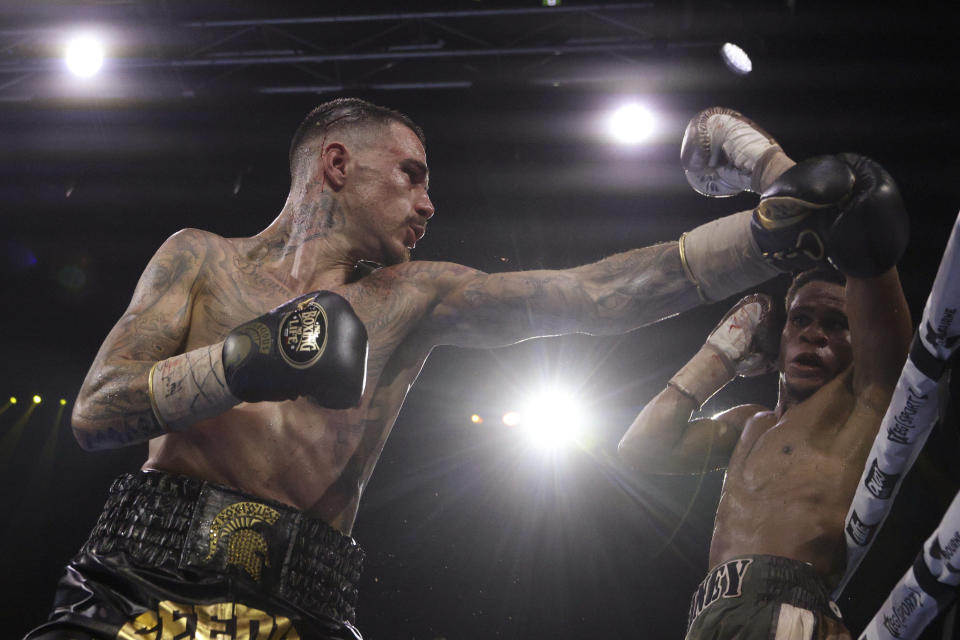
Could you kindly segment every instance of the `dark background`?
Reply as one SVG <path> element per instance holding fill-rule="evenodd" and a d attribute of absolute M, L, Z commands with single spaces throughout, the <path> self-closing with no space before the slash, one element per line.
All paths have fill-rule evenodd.
<path fill-rule="evenodd" d="M 0 413 L 0 496 L 4 637 L 17 637 L 45 617 L 62 564 L 77 550 L 97 517 L 111 478 L 142 464 L 146 446 L 86 454 L 70 436 L 68 412 L 101 340 L 123 311 L 143 266 L 166 237 L 188 225 L 229 236 L 254 235 L 279 212 L 287 192 L 286 149 L 294 128 L 313 105 L 339 95 L 356 95 L 405 111 L 426 129 L 435 217 L 414 258 L 453 261 L 489 271 L 576 266 L 619 251 L 667 240 L 704 221 L 753 206 L 756 198 L 705 199 L 689 190 L 677 160 L 683 128 L 694 113 L 713 104 L 734 107 L 764 125 L 794 158 L 844 150 L 877 158 L 897 178 L 912 217 L 912 237 L 900 271 L 915 320 L 919 318 L 958 207 L 955 11 L 947 3 L 749 2 L 562 3 L 563 12 L 508 13 L 504 9 L 538 8 L 535 2 L 337 3 L 235 3 L 122 1 L 0 3 L 0 354 L 0 397 L 21 400 Z M 693 353 L 732 301 L 714 304 L 616 338 L 578 336 L 536 340 L 498 351 L 436 349 L 407 400 L 361 507 L 354 534 L 368 552 L 357 625 L 368 639 L 501 638 L 682 638 L 689 595 L 707 569 L 707 549 L 722 476 L 662 478 L 626 474 L 611 462 L 616 443 L 639 409 Z M 901 492 L 894 513 L 841 603 L 852 629 L 859 631 L 903 572 L 957 490 L 957 422 L 951 405 Z M 549 455 L 537 451 L 498 418 L 542 386 L 557 383 L 572 387 L 589 412 L 590 443 Z M 73 24 L 95 25 L 110 34 L 113 56 L 95 82 L 68 79 L 57 58 L 65 31 Z M 626 97 L 642 100 L 661 118 L 654 139 L 631 149 L 612 145 L 598 131 L 603 114 Z M 710 402 L 707 412 L 749 400 L 776 402 L 774 377 L 732 384 Z M 720 63 L 716 49 L 731 38 L 753 55 L 754 73 L 736 77 Z M 204 21 L 293 18 L 341 16 L 339 21 L 203 26 Z M 787 282 L 777 279 L 761 289 L 781 295 Z M 343 16 L 406 13 L 363 22 Z M 938 621 L 925 638 L 951 637 Z M 470 11 L 468 15 L 408 15 L 424 11 Z M 471 412 L 487 418 L 482 426 L 469 423 Z M 27 416 L 31 395 L 44 398 Z"/>

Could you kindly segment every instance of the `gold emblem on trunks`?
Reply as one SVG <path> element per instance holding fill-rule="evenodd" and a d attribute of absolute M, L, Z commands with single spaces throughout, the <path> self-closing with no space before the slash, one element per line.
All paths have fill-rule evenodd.
<path fill-rule="evenodd" d="M 289 618 L 275 615 L 234 602 L 226 602 L 203 605 L 177 603 L 170 601 L 158 602 L 156 610 L 149 610 L 128 621 L 117 634 L 116 640 L 300 640 L 300 636 Z"/>
<path fill-rule="evenodd" d="M 269 566 L 268 547 L 266 539 L 252 527 L 258 523 L 273 525 L 278 520 L 280 513 L 274 509 L 256 502 L 238 502 L 223 509 L 216 516 L 210 526 L 209 541 L 209 550 L 205 560 L 209 561 L 215 554 L 218 548 L 225 544 L 227 548 L 226 555 L 226 563 L 240 566 L 256 581 L 260 580 L 263 566 Z"/>

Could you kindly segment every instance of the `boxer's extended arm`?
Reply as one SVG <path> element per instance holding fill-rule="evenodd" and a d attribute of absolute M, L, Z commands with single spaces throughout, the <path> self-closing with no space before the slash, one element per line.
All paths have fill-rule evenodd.
<path fill-rule="evenodd" d="M 507 345 L 531 338 L 580 332 L 599 335 L 622 333 L 696 306 L 700 302 L 695 288 L 685 276 L 676 241 L 617 254 L 595 263 L 567 270 L 542 270 L 488 274 L 456 265 L 436 264 L 438 302 L 421 327 L 434 344 L 450 344 L 473 347 L 493 347 Z"/>
<path fill-rule="evenodd" d="M 72 416 L 74 434 L 82 447 L 89 450 L 116 447 L 143 441 L 162 434 L 164 430 L 155 418 L 148 393 L 148 375 L 155 362 L 179 352 L 186 338 L 193 298 L 192 294 L 207 248 L 199 231 L 187 230 L 176 234 L 166 241 L 152 258 L 140 279 L 129 306 L 103 343 L 79 392 Z"/>
<path fill-rule="evenodd" d="M 532 337 L 578 332 L 594 334 L 619 334 L 691 308 L 702 301 L 715 301 L 776 276 L 783 271 L 808 268 L 824 258 L 822 232 L 835 217 L 835 204 L 849 195 L 854 179 L 846 164 L 830 156 L 800 163 L 783 174 L 767 191 L 756 209 L 727 216 L 700 226 L 681 236 L 680 241 L 660 244 L 618 254 L 592 264 L 561 271 L 537 271 L 491 274 L 447 268 L 436 284 L 439 300 L 423 327 L 434 343 L 481 347 L 506 345 Z"/>

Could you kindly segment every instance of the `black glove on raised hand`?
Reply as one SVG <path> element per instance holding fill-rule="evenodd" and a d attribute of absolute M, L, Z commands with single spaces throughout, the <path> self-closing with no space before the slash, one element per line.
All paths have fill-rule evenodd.
<path fill-rule="evenodd" d="M 854 176 L 855 182 L 850 196 L 840 204 L 836 218 L 829 227 L 825 238 L 829 260 L 842 272 L 849 276 L 864 278 L 878 276 L 897 264 L 904 252 L 909 240 L 909 219 L 898 189 L 892 177 L 883 167 L 869 158 L 857 154 L 843 153 L 836 157 L 847 165 Z"/>

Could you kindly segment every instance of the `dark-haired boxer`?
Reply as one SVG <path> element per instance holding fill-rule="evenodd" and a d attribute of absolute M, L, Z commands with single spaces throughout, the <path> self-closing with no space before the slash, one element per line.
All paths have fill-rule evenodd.
<path fill-rule="evenodd" d="M 252 237 L 228 239 L 194 229 L 180 231 L 163 244 L 147 266 L 126 312 L 108 335 L 85 380 L 73 412 L 74 434 L 84 448 L 93 450 L 149 441 L 149 455 L 140 472 L 116 480 L 99 523 L 60 581 L 51 618 L 29 638 L 357 638 L 353 620 L 361 553 L 350 537 L 361 496 L 410 387 L 434 346 L 495 347 L 538 336 L 578 332 L 609 334 L 623 332 L 695 306 L 705 299 L 718 300 L 780 273 L 806 237 L 828 227 L 836 213 L 829 206 L 849 194 L 826 189 L 820 178 L 790 183 L 798 198 L 762 219 L 747 210 L 692 230 L 680 240 L 625 252 L 572 270 L 486 274 L 457 264 L 408 261 L 433 215 L 423 134 L 405 115 L 352 98 L 324 103 L 308 115 L 294 136 L 290 152 L 291 188 L 281 213 L 264 231 Z M 714 165 L 722 164 L 736 183 L 740 174 L 760 178 L 754 188 L 764 188 L 789 160 L 752 124 L 740 120 L 724 135 L 718 131 Z"/>
<path fill-rule="evenodd" d="M 650 473 L 688 474 L 727 468 L 708 557 L 711 569 L 690 601 L 687 640 L 838 640 L 851 638 L 829 593 L 845 569 L 844 520 L 868 455 L 903 365 L 911 339 L 911 322 L 895 268 L 887 268 L 899 258 L 899 250 L 886 245 L 881 232 L 876 240 L 833 236 L 825 248 L 848 275 L 829 267 L 819 267 L 796 275 L 785 298 L 786 320 L 781 332 L 772 300 L 761 293 L 745 297 L 727 313 L 694 356 L 643 409 L 620 442 L 620 455 L 632 467 Z M 837 159 L 858 174 L 857 182 L 872 186 L 844 203 L 834 225 L 849 229 L 845 216 L 867 216 L 889 232 L 905 233 L 905 214 L 893 181 L 876 163 L 844 154 Z M 756 375 L 779 370 L 779 398 L 773 410 L 756 404 L 740 405 L 708 418 L 691 419 L 692 412 L 735 377 Z M 766 192 L 761 208 L 778 197 L 776 184 Z M 803 162 L 780 177 L 781 182 L 803 167 Z"/>

